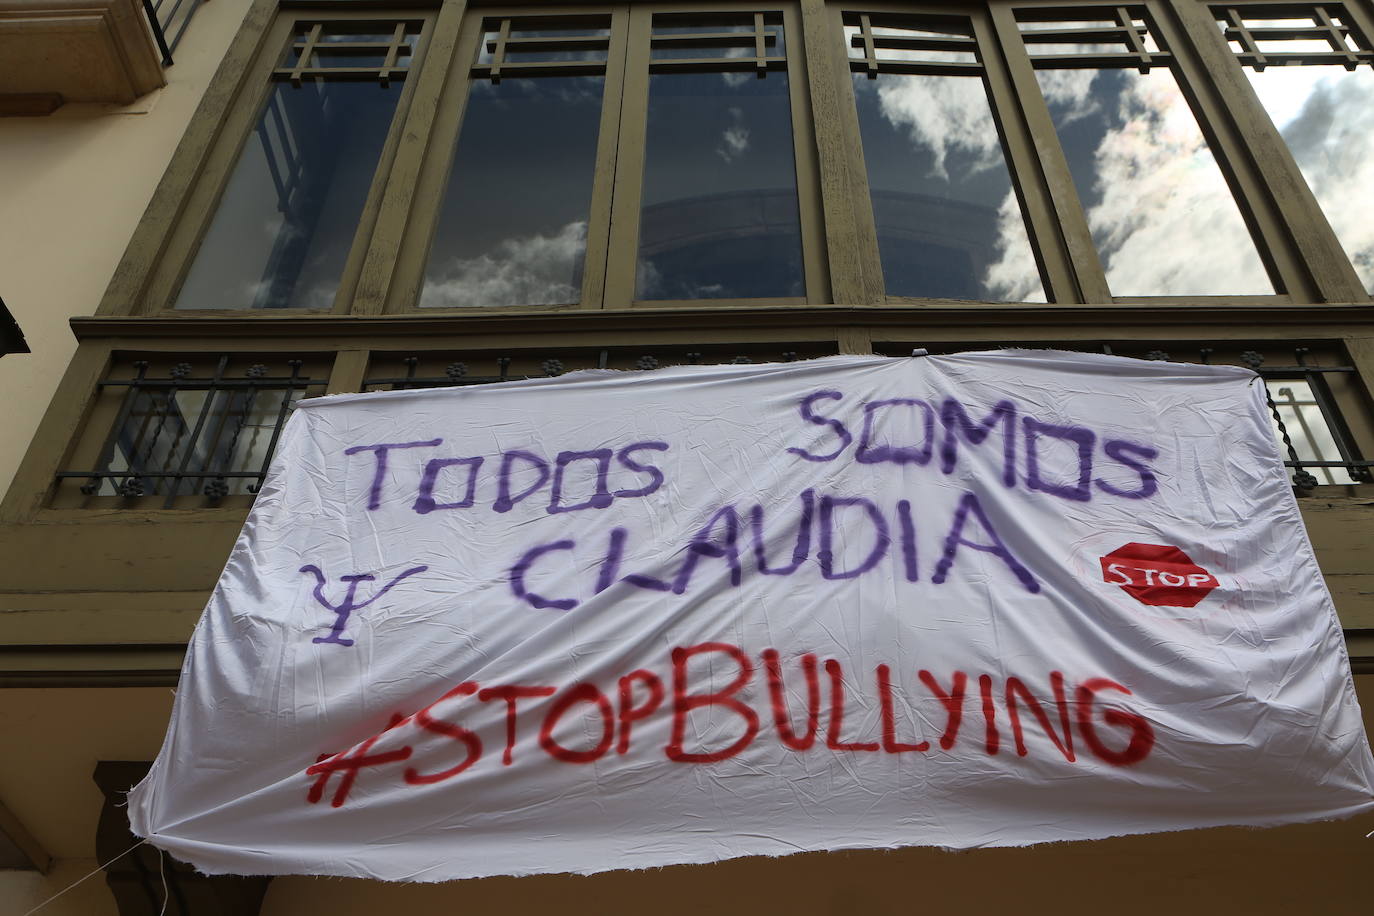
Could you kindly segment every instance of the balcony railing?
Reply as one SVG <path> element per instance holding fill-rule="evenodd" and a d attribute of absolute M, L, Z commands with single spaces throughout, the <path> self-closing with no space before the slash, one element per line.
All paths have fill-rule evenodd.
<path fill-rule="evenodd" d="M 72 458 L 74 469 L 59 471 L 56 507 L 191 508 L 220 505 L 227 497 L 253 497 L 261 486 L 286 419 L 297 399 L 324 393 L 328 354 L 289 358 L 246 354 L 117 359 L 113 370 L 100 386 L 89 427 L 94 434 L 79 444 Z M 1051 344 L 1064 349 L 1091 349 L 1156 360 L 1230 363 L 1253 368 L 1264 380 L 1275 433 L 1297 492 L 1306 493 L 1321 485 L 1346 485 L 1374 482 L 1374 461 L 1363 459 L 1340 407 L 1362 403 L 1355 369 L 1336 347 L 1323 346 L 1260 350 L 1233 343 L 1223 348 L 1204 347 L 1174 356 L 1147 343 L 1089 345 L 1077 342 Z M 576 369 L 593 368 L 647 371 L 673 365 L 771 362 L 813 358 L 834 353 L 834 342 L 742 346 L 722 345 L 559 349 L 555 350 L 374 352 L 362 388 L 367 391 L 467 386 L 527 378 L 557 376 Z M 945 352 L 989 347 L 980 345 L 930 347 Z M 893 343 L 881 349 L 895 356 L 904 349 Z"/>
<path fill-rule="evenodd" d="M 114 376 L 101 382 L 96 409 L 115 413 L 90 469 L 60 471 L 58 480 L 78 482 L 82 497 L 118 497 L 117 503 L 145 508 L 149 497 L 160 500 L 162 509 L 217 504 L 229 496 L 254 496 L 260 489 L 282 430 L 295 401 L 304 396 L 324 393 L 325 380 L 309 377 L 304 359 L 278 359 L 223 355 L 217 358 L 204 356 L 201 368 L 189 360 L 159 365 L 141 359 L 119 365 Z M 68 502 L 59 491 L 59 503 Z"/>
<path fill-rule="evenodd" d="M 163 67 L 173 66 L 173 52 L 179 44 L 187 29 L 193 16 L 205 0 L 141 0 L 155 42 L 161 55 Z"/>

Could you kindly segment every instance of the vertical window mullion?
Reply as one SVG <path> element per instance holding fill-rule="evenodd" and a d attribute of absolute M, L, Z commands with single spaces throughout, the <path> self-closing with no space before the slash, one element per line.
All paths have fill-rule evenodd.
<path fill-rule="evenodd" d="M 813 138 L 817 128 L 808 103 L 810 80 L 809 57 L 799 15 L 795 7 L 788 7 L 784 12 L 784 30 L 792 44 L 788 56 L 789 86 L 803 263 L 807 303 L 816 304 L 834 301 L 825 251 L 825 230 L 819 189 L 820 175 Z M 763 56 L 762 35 L 760 31 L 758 55 Z M 761 24 L 762 14 L 755 14 Z"/>
<path fill-rule="evenodd" d="M 821 0 L 802 0 L 801 4 L 810 102 L 816 141 L 821 204 L 824 224 L 826 264 L 833 301 L 840 304 L 869 304 L 883 301 L 884 294 L 876 231 L 864 171 L 864 163 L 848 65 L 842 46 L 844 32 L 841 8 Z"/>
<path fill-rule="evenodd" d="M 422 51 L 399 141 L 377 210 L 378 214 L 354 292 L 351 312 L 355 314 L 379 314 L 386 311 L 393 294 L 393 283 L 405 281 L 403 246 L 407 238 L 407 225 L 427 203 L 417 194 L 426 154 L 438 121 L 437 109 L 456 47 L 461 43 L 461 28 L 466 8 L 466 0 L 450 0 L 441 6 Z"/>
<path fill-rule="evenodd" d="M 603 305 L 609 308 L 627 308 L 634 299 L 637 261 L 649 83 L 650 36 L 653 10 L 630 6 L 627 17 L 627 46 L 625 50 L 618 140 L 616 149 L 611 220 L 609 230 Z"/>
<path fill-rule="evenodd" d="M 1053 205 L 1053 216 L 1072 274 L 1072 287 L 1067 290 L 1054 290 L 1052 294 L 1057 302 L 1109 303 L 1111 299 L 1104 270 L 1091 235 L 1086 217 L 1046 102 L 1040 92 L 1030 58 L 1021 40 L 1019 28 L 1010 5 L 994 3 L 990 6 L 990 19 L 1023 120 L 1029 131 L 1035 154 Z"/>
<path fill-rule="evenodd" d="M 419 103 L 424 109 L 433 108 L 428 133 L 410 154 L 420 158 L 411 184 L 414 204 L 408 212 L 395 247 L 392 278 L 386 289 L 385 312 L 399 312 L 414 309 L 419 298 L 431 244 L 454 150 L 468 100 L 469 70 L 483 36 L 480 13 L 465 11 L 465 5 L 453 8 L 457 21 L 451 19 L 442 34 L 436 29 L 436 39 L 444 40 L 443 48 L 437 43 L 421 74 L 426 90 Z M 386 253 L 379 251 L 377 257 L 384 260 Z"/>
<path fill-rule="evenodd" d="M 1080 301 L 1073 262 L 1054 214 L 1054 206 L 1035 148 L 1035 141 L 1016 102 L 1016 93 L 1007 64 L 1000 51 L 991 22 L 982 15 L 971 15 L 983 62 L 985 78 L 995 119 L 998 125 L 1011 175 L 1025 219 L 1033 251 L 1046 286 L 1045 293 L 1048 301 L 1054 303 Z"/>
<path fill-rule="evenodd" d="M 618 158 L 624 122 L 630 22 L 629 6 L 617 6 L 612 12 L 610 41 L 592 195 L 589 213 L 584 259 L 581 307 L 590 309 L 605 308 L 608 300 L 607 282 L 612 238 L 613 207 L 616 181 L 620 166 Z"/>
<path fill-rule="evenodd" d="M 1360 0 L 1346 0 L 1344 7 L 1345 12 L 1361 33 L 1366 36 L 1374 36 L 1374 9 L 1371 9 L 1367 3 Z"/>

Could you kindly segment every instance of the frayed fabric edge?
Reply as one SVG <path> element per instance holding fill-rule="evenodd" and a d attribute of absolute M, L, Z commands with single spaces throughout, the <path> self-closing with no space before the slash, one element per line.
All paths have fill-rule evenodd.
<path fill-rule="evenodd" d="M 913 842 L 795 845 L 791 848 L 774 850 L 742 848 L 737 854 L 721 855 L 713 851 L 652 859 L 641 863 L 625 863 L 625 852 L 607 856 L 607 863 L 560 866 L 473 870 L 449 874 L 431 874 L 448 863 L 432 865 L 406 875 L 381 874 L 367 869 L 346 871 L 296 862 L 283 862 L 261 870 L 236 870 L 216 867 L 183 855 L 187 841 L 173 840 L 165 846 L 155 831 L 143 838 L 151 845 L 194 867 L 197 873 L 208 876 L 235 875 L 250 877 L 299 876 L 345 878 L 393 883 L 439 883 L 482 878 L 557 875 L 589 876 L 617 871 L 644 872 L 680 865 L 706 865 L 742 858 L 777 858 L 804 853 L 864 851 L 892 851 L 925 847 L 953 854 L 996 848 L 1026 848 L 1108 840 L 1120 837 L 1179 833 L 1200 829 L 1243 828 L 1258 830 L 1302 824 L 1345 821 L 1374 810 L 1374 797 L 1360 804 L 1298 817 L 1239 819 L 1225 819 L 1210 823 L 1165 827 L 1096 831 L 1080 835 L 1038 839 L 1009 839 L 959 845 Z M 234 854 L 268 858 L 285 858 L 267 850 L 239 850 Z M 225 847 L 191 841 L 191 845 L 216 849 Z"/>

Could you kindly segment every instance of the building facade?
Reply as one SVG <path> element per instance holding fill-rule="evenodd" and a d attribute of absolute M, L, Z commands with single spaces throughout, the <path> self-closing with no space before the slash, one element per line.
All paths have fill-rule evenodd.
<path fill-rule="evenodd" d="M 6 431 L 0 454 L 0 721 L 10 750 L 0 761 L 0 911 L 22 913 L 133 844 L 118 804 L 161 744 L 185 642 L 238 532 L 294 401 L 323 393 L 474 384 L 602 366 L 640 372 L 671 364 L 804 359 L 821 355 L 1051 346 L 1155 359 L 1241 364 L 1261 372 L 1311 537 L 1346 631 L 1353 676 L 1368 710 L 1374 700 L 1374 253 L 1374 8 L 1367 0 L 1303 3 L 1156 0 L 1127 4 L 1032 0 L 602 4 L 213 0 L 190 20 L 158 87 L 127 101 L 51 92 L 59 58 L 37 54 L 0 72 L 0 291 L 33 350 L 0 360 Z M 493 879 L 420 887 L 305 878 L 206 880 L 142 847 L 48 906 L 51 913 L 203 913 L 523 912 L 550 905 L 580 913 L 909 911 L 912 907 L 1145 911 L 1363 913 L 1363 820 L 1258 831 L 1215 830 L 1018 850 L 830 853 L 596 876 Z M 0 48 L 27 22 L 79 17 L 58 3 L 0 2 Z M 136 5 L 109 3 L 110 39 L 156 41 L 125 26 Z"/>

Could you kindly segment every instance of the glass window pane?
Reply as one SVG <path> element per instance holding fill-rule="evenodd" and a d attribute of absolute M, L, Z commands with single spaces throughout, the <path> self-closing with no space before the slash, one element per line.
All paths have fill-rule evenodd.
<path fill-rule="evenodd" d="M 1049 56 L 1101 54 L 1110 54 L 1121 53 L 1128 50 L 1123 44 L 1105 43 L 1079 42 L 1075 43 L 1027 43 L 1026 48 L 1031 57 Z"/>
<path fill-rule="evenodd" d="M 275 84 L 255 133 L 249 138 L 235 166 L 214 217 L 175 303 L 177 309 L 331 308 L 401 89 L 399 81 L 388 88 L 371 81 L 307 81 L 298 89 L 285 82 Z"/>
<path fill-rule="evenodd" d="M 1113 295 L 1148 296 L 1270 294 L 1274 291 L 1234 199 L 1169 68 L 1155 67 L 1147 75 L 1132 69 L 1038 69 L 1037 76 L 1065 154 Z"/>
<path fill-rule="evenodd" d="M 281 412 L 283 397 L 293 404 L 305 395 L 300 390 L 183 390 L 139 391 L 123 427 L 118 431 L 115 450 L 105 470 L 126 473 L 142 481 L 145 494 L 164 494 L 174 487 L 181 496 L 200 492 L 207 478 L 187 477 L 178 483 L 172 478 L 145 475 L 207 471 L 231 472 L 256 471 L 264 465 Z M 251 495 L 256 477 L 225 477 L 226 495 Z M 96 495 L 118 495 L 119 478 L 103 478 Z M 204 420 L 194 442 L 191 435 L 204 412 Z"/>
<path fill-rule="evenodd" d="M 1364 66 L 1353 72 L 1330 66 L 1271 67 L 1260 73 L 1246 67 L 1246 72 L 1261 101 L 1281 133 L 1366 290 L 1374 292 L 1374 164 L 1374 71 Z"/>
<path fill-rule="evenodd" d="M 573 77 L 507 78 L 496 84 L 484 79 L 473 80 L 448 186 L 444 197 L 419 305 L 432 308 L 567 304 L 579 302 L 588 217 L 594 176 L 604 76 Z"/>
<path fill-rule="evenodd" d="M 1116 21 L 1108 19 L 1101 20 L 1049 20 L 1039 21 L 1021 20 L 1018 25 L 1022 31 L 1077 29 L 1098 29 L 1113 28 L 1119 26 Z"/>
<path fill-rule="evenodd" d="M 716 298 L 796 297 L 805 296 L 788 80 L 784 72 L 771 72 L 763 79 L 751 73 L 667 73 L 650 75 L 650 81 L 636 298 L 653 300 Z"/>
<path fill-rule="evenodd" d="M 1044 293 L 982 79 L 974 77 L 879 73 L 876 80 L 854 73 L 854 89 L 886 290 L 889 295 L 1003 301 L 1045 301 Z"/>

